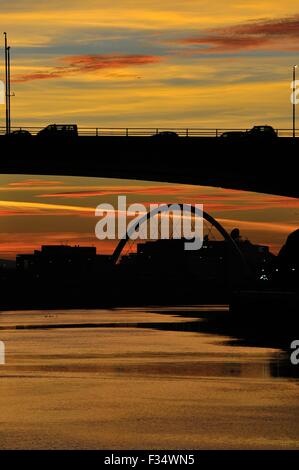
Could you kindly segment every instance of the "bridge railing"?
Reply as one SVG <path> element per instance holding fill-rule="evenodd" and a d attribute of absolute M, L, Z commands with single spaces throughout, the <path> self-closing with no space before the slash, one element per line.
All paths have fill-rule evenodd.
<path fill-rule="evenodd" d="M 221 137 L 222 134 L 226 132 L 245 132 L 250 129 L 238 128 L 217 128 L 219 129 L 211 128 L 175 128 L 168 127 L 148 128 L 139 128 L 133 127 L 123 128 L 117 127 L 113 128 L 101 127 L 82 127 L 78 126 L 78 132 L 80 136 L 86 136 L 111 137 L 115 136 L 120 137 L 149 137 L 162 132 L 174 132 L 181 137 Z M 44 127 L 30 126 L 25 127 L 21 126 L 15 126 L 11 128 L 11 132 L 22 130 L 28 130 L 32 135 L 36 135 Z M 288 128 L 275 129 L 279 137 L 293 137 L 293 130 Z M 0 135 L 5 135 L 6 131 L 5 127 L 0 127 Z M 297 130 L 295 135 L 299 135 L 298 130 Z"/>

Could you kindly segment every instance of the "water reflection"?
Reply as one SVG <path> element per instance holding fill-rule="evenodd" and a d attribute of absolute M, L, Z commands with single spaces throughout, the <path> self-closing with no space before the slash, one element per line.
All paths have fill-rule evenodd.
<path fill-rule="evenodd" d="M 287 352 L 275 347 L 245 344 L 248 339 L 229 334 L 230 327 L 220 328 L 227 317 L 227 307 L 196 307 L 181 308 L 93 310 L 73 310 L 0 312 L 0 337 L 6 346 L 6 364 L 0 367 L 0 408 L 1 414 L 0 449 L 93 449 L 176 448 L 193 449 L 298 448 L 299 412 L 297 368 L 289 365 Z"/>
<path fill-rule="evenodd" d="M 217 377 L 255 377 L 298 378 L 298 367 L 291 365 L 289 358 L 289 351 L 280 349 L 280 345 L 265 337 L 261 338 L 256 335 L 247 338 L 235 330 L 229 319 L 227 306 L 195 306 L 191 307 L 148 308 L 142 309 L 82 310 L 5 312 L 1 313 L 1 324 L 2 336 L 6 334 L 7 352 L 7 364 L 1 371 L 20 371 L 67 372 L 112 373 L 142 375 Z M 187 333 L 193 333 L 198 336 L 192 336 L 192 349 L 187 352 L 180 349 L 178 343 L 176 348 L 159 350 L 152 343 L 146 353 L 135 347 L 131 339 L 138 331 L 140 335 L 145 330 L 156 330 L 160 332 Z M 32 339 L 38 343 L 41 339 L 46 340 L 49 332 L 60 332 L 66 343 L 70 332 L 80 338 L 75 348 L 70 348 L 65 354 L 58 343 L 54 349 L 45 354 L 42 349 L 35 348 L 33 352 L 27 350 L 26 338 L 30 330 L 33 334 Z M 96 334 L 99 339 L 103 331 L 108 331 L 110 335 L 117 337 L 121 334 L 126 337 L 126 343 L 131 343 L 132 351 L 111 349 L 110 345 L 99 353 L 79 349 L 83 342 L 88 348 L 88 341 Z M 23 351 L 10 350 L 10 338 L 18 338 L 18 342 L 24 343 Z M 106 359 L 123 360 L 129 361 L 124 364 L 105 363 Z M 184 342 L 184 336 L 180 336 L 180 340 Z"/>

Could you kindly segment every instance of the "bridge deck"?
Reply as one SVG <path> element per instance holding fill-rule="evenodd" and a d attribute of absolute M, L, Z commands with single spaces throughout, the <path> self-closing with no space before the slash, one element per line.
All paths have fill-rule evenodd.
<path fill-rule="evenodd" d="M 257 140 L 232 140 L 209 138 L 152 139 L 148 137 L 80 137 L 73 139 L 13 139 L 1 136 L 0 141 L 0 173 L 47 175 L 69 175 L 120 178 L 185 183 L 261 192 L 294 197 L 299 197 L 298 175 L 296 162 L 299 149 L 299 139 L 279 138 L 273 141 Z"/>

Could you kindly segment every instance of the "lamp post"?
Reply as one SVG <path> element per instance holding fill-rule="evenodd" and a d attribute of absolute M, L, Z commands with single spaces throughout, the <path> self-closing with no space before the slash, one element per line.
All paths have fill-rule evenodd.
<path fill-rule="evenodd" d="M 11 83 L 10 64 L 10 46 L 8 46 L 7 51 L 7 56 L 8 70 L 7 74 L 8 78 L 8 134 L 10 134 L 11 130 Z"/>
<path fill-rule="evenodd" d="M 5 92 L 6 114 L 6 134 L 10 134 L 11 130 L 11 85 L 10 64 L 10 46 L 8 46 L 7 35 L 6 31 L 5 33 L 4 31 L 5 51 Z"/>
<path fill-rule="evenodd" d="M 4 31 L 5 51 L 5 94 L 6 114 L 6 134 L 9 134 L 9 68 L 8 59 L 9 61 L 8 54 L 7 35 L 6 31 L 5 33 Z"/>
<path fill-rule="evenodd" d="M 297 137 L 296 136 L 296 103 L 295 99 L 296 85 L 296 71 L 297 65 L 293 65 L 293 138 Z"/>

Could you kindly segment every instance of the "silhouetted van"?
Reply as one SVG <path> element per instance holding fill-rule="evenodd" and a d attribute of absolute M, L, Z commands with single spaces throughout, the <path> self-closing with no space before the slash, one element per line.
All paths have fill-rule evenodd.
<path fill-rule="evenodd" d="M 77 125 L 73 124 L 52 124 L 50 125 L 38 132 L 37 136 L 44 137 L 57 137 L 55 136 L 61 137 L 59 136 L 65 137 L 77 137 L 78 135 L 78 130 Z"/>

